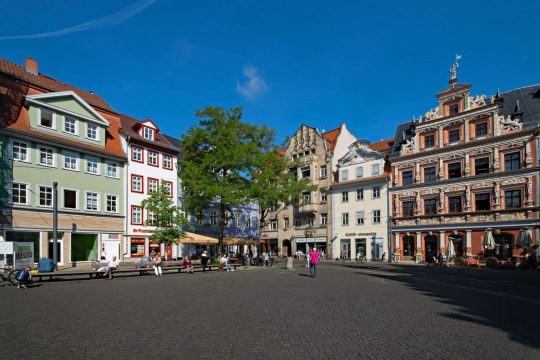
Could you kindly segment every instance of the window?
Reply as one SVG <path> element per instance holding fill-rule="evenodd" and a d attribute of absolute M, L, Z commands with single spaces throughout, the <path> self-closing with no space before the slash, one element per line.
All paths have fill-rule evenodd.
<path fill-rule="evenodd" d="M 409 186 L 413 184 L 413 171 L 403 171 L 402 174 L 402 186 Z"/>
<path fill-rule="evenodd" d="M 29 160 L 28 144 L 26 143 L 21 142 L 17 141 L 13 141 L 12 146 L 12 156 L 14 160 L 28 162 Z"/>
<path fill-rule="evenodd" d="M 302 179 L 305 179 L 310 178 L 310 166 L 306 166 L 301 168 L 301 175 Z"/>
<path fill-rule="evenodd" d="M 49 128 L 54 128 L 54 116 L 53 112 L 46 109 L 40 109 L 40 125 Z"/>
<path fill-rule="evenodd" d="M 433 135 L 426 135 L 424 138 L 424 147 L 427 148 L 431 148 L 435 146 L 435 136 Z"/>
<path fill-rule="evenodd" d="M 85 205 L 85 209 L 91 211 L 97 211 L 98 209 L 98 193 L 88 192 L 86 194 Z"/>
<path fill-rule="evenodd" d="M 325 191 L 321 191 L 320 194 L 321 199 L 321 203 L 326 203 L 327 201 L 327 192 Z"/>
<path fill-rule="evenodd" d="M 520 152 L 515 152 L 511 153 L 505 154 L 505 171 L 516 170 L 521 168 L 521 156 Z"/>
<path fill-rule="evenodd" d="M 22 204 L 26 205 L 28 200 L 27 191 L 27 184 L 17 183 L 13 183 L 13 185 L 12 200 L 13 204 Z"/>
<path fill-rule="evenodd" d="M 348 202 L 348 192 L 346 191 L 341 193 L 342 196 L 341 201 L 344 202 Z"/>
<path fill-rule="evenodd" d="M 143 162 L 143 150 L 142 148 L 133 146 L 131 152 L 132 155 L 131 156 L 132 160 L 138 162 Z"/>
<path fill-rule="evenodd" d="M 159 184 L 159 180 L 158 179 L 148 178 L 148 193 L 152 193 L 157 191 L 158 189 Z"/>
<path fill-rule="evenodd" d="M 63 154 L 64 160 L 63 164 L 63 168 L 69 170 L 78 170 L 78 156 L 76 153 L 68 152 L 64 152 Z"/>
<path fill-rule="evenodd" d="M 357 189 L 356 192 L 356 199 L 357 201 L 362 200 L 364 200 L 364 190 L 362 189 Z"/>
<path fill-rule="evenodd" d="M 342 225 L 346 226 L 349 225 L 349 213 L 342 213 Z"/>
<path fill-rule="evenodd" d="M 270 230 L 277 230 L 277 220 L 271 220 L 270 223 Z"/>
<path fill-rule="evenodd" d="M 234 226 L 239 227 L 241 226 L 241 213 L 239 212 L 234 212 L 234 216 L 233 218 L 234 222 Z"/>
<path fill-rule="evenodd" d="M 476 193 L 475 196 L 475 210 L 490 210 L 490 204 L 491 206 L 490 199 L 490 194 L 488 193 Z"/>
<path fill-rule="evenodd" d="M 297 227 L 301 226 L 301 220 L 299 219 L 295 219 L 295 226 Z"/>
<path fill-rule="evenodd" d="M 64 200 L 63 207 L 65 208 L 72 209 L 76 209 L 77 207 L 77 191 L 73 190 L 64 189 L 63 192 L 63 202 Z"/>
<path fill-rule="evenodd" d="M 93 140 L 99 140 L 98 133 L 98 126 L 93 124 L 86 124 L 86 137 Z"/>
<path fill-rule="evenodd" d="M 168 155 L 163 155 L 163 168 L 168 169 L 172 169 L 172 157 Z"/>
<path fill-rule="evenodd" d="M 521 191 L 520 189 L 517 189 L 513 190 L 505 190 L 505 208 L 521 208 L 522 206 L 522 202 Z"/>
<path fill-rule="evenodd" d="M 118 211 L 118 197 L 114 195 L 107 195 L 106 198 L 106 211 L 108 212 L 117 213 Z"/>
<path fill-rule="evenodd" d="M 489 173 L 490 167 L 489 161 L 489 157 L 485 157 L 487 158 L 483 158 L 475 159 L 475 175 L 485 174 Z"/>
<path fill-rule="evenodd" d="M 52 187 L 44 186 L 40 186 L 38 187 L 39 195 L 39 206 L 53 207 L 52 206 L 52 200 L 53 194 Z"/>
<path fill-rule="evenodd" d="M 449 196 L 448 199 L 449 213 L 457 213 L 462 212 L 462 196 Z"/>
<path fill-rule="evenodd" d="M 87 157 L 86 160 L 86 172 L 92 174 L 98 175 L 99 173 L 99 160 L 95 158 Z"/>
<path fill-rule="evenodd" d="M 40 157 L 38 162 L 42 165 L 49 166 L 54 166 L 54 153 L 53 149 L 44 147 L 40 147 L 39 150 Z"/>
<path fill-rule="evenodd" d="M 162 180 L 163 190 L 164 190 L 164 194 L 169 197 L 172 197 L 173 190 L 172 186 L 172 182 Z"/>
<path fill-rule="evenodd" d="M 380 164 L 372 164 L 372 173 L 371 175 L 373 176 L 380 175 Z"/>
<path fill-rule="evenodd" d="M 475 126 L 475 137 L 479 137 L 486 136 L 488 132 L 487 122 L 483 122 L 481 123 L 477 123 Z"/>
<path fill-rule="evenodd" d="M 143 193 L 143 176 L 133 175 L 131 177 L 131 191 L 134 192 Z"/>
<path fill-rule="evenodd" d="M 348 170 L 342 170 L 341 173 L 341 181 L 347 181 L 348 179 Z"/>
<path fill-rule="evenodd" d="M 302 192 L 302 205 L 311 204 L 311 193 L 309 192 Z"/>
<path fill-rule="evenodd" d="M 315 219 L 311 218 L 307 220 L 307 225 L 309 226 L 313 226 L 314 224 L 314 220 Z"/>
<path fill-rule="evenodd" d="M 64 132 L 75 135 L 77 134 L 77 129 L 76 124 L 77 126 L 77 120 L 68 117 L 64 117 Z"/>
<path fill-rule="evenodd" d="M 327 213 L 321 213 L 321 225 L 327 225 L 328 221 Z"/>
<path fill-rule="evenodd" d="M 158 165 L 158 153 L 153 151 L 148 150 L 148 165 L 155 166 L 157 167 Z"/>
<path fill-rule="evenodd" d="M 132 206 L 131 209 L 131 223 L 134 224 L 141 224 L 143 223 L 142 214 L 142 208 L 138 206 Z"/>
<path fill-rule="evenodd" d="M 246 228 L 248 228 L 248 229 L 252 227 L 252 221 L 250 216 L 248 215 L 246 218 Z"/>
<path fill-rule="evenodd" d="M 358 211 L 360 212 L 356 212 L 356 225 L 364 225 L 364 221 L 365 215 L 364 211 Z"/>
<path fill-rule="evenodd" d="M 144 129 L 143 134 L 144 138 L 150 140 L 154 140 L 154 130 L 150 128 L 146 127 L 142 128 Z"/>
<path fill-rule="evenodd" d="M 322 178 L 326 178 L 327 176 L 327 167 L 328 166 L 324 165 L 320 167 L 320 176 L 321 180 Z"/>
<path fill-rule="evenodd" d="M 217 225 L 218 223 L 218 218 L 217 211 L 215 210 L 211 210 L 210 215 L 210 224 L 213 225 Z"/>
<path fill-rule="evenodd" d="M 147 225 L 154 226 L 156 225 L 156 217 L 154 212 L 149 210 L 148 209 L 147 216 L 147 222 L 146 220 Z"/>
<path fill-rule="evenodd" d="M 433 198 L 429 199 L 424 199 L 424 214 L 427 215 L 435 215 L 437 212 L 437 200 L 436 198 Z"/>
<path fill-rule="evenodd" d="M 284 219 L 284 228 L 287 229 L 288 229 L 290 224 L 289 223 L 289 218 L 287 217 L 285 218 Z"/>
<path fill-rule="evenodd" d="M 428 167 L 424 168 L 424 183 L 431 183 L 436 181 L 436 167 L 432 166 L 434 167 Z"/>
<path fill-rule="evenodd" d="M 461 162 L 458 162 L 454 163 L 448 164 L 448 177 L 449 179 L 456 178 L 460 178 L 461 176 Z"/>
<path fill-rule="evenodd" d="M 378 186 L 372 188 L 372 198 L 380 198 L 380 187 Z"/>
<path fill-rule="evenodd" d="M 402 204 L 402 216 L 406 217 L 410 217 L 414 216 L 414 201 L 404 201 Z"/>
<path fill-rule="evenodd" d="M 357 167 L 355 171 L 356 173 L 356 178 L 362 178 L 363 176 L 363 168 L 364 167 L 360 166 L 358 167 Z"/>
<path fill-rule="evenodd" d="M 373 213 L 373 223 L 375 224 L 379 224 L 381 221 L 381 211 L 379 210 L 374 210 Z"/>
<path fill-rule="evenodd" d="M 106 174 L 107 177 L 118 178 L 118 165 L 117 163 L 108 161 L 106 164 L 107 169 Z"/>
<path fill-rule="evenodd" d="M 459 129 L 449 130 L 449 143 L 455 143 L 460 141 L 460 131 Z"/>
<path fill-rule="evenodd" d="M 453 104 L 449 105 L 449 115 L 454 115 L 458 113 L 459 111 L 459 106 L 456 102 L 456 104 Z"/>

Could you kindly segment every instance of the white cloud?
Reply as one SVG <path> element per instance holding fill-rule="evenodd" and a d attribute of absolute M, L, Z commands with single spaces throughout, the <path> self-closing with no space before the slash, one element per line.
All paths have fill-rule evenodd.
<path fill-rule="evenodd" d="M 248 99 L 253 99 L 260 94 L 263 93 L 267 90 L 267 86 L 265 81 L 262 77 L 257 68 L 250 66 L 244 66 L 243 74 L 247 79 L 242 83 L 237 81 L 236 90 L 243 98 Z"/>
<path fill-rule="evenodd" d="M 44 33 L 22 35 L 6 36 L 0 37 L 0 40 L 25 39 L 34 39 L 47 38 L 61 36 L 77 32 L 85 31 L 114 26 L 123 22 L 134 16 L 152 4 L 157 0 L 141 0 L 113 14 L 102 17 L 85 23 L 62 29 Z"/>

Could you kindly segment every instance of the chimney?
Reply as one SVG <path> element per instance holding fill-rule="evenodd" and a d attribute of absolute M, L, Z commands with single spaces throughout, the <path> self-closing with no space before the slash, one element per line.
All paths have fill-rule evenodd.
<path fill-rule="evenodd" d="M 38 75 L 38 62 L 30 57 L 27 56 L 26 59 L 25 64 L 25 68 L 27 72 Z"/>

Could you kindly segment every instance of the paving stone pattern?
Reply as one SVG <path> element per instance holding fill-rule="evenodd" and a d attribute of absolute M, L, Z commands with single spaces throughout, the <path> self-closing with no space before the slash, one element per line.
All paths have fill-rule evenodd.
<path fill-rule="evenodd" d="M 282 263 L 272 267 L 223 273 L 168 274 L 160 278 L 149 276 L 135 276 L 104 280 L 84 280 L 45 282 L 27 291 L 8 286 L 0 287 L 0 325 L 3 331 L 2 359 L 126 359 L 152 358 L 161 359 L 255 359 L 259 358 L 288 359 L 330 358 L 335 359 L 488 359 L 540 358 L 540 273 L 529 272 L 433 268 L 327 262 L 321 265 L 316 279 L 306 276 L 308 271 L 297 262 L 293 271 L 285 270 Z M 8 334 L 16 340 L 6 342 Z"/>

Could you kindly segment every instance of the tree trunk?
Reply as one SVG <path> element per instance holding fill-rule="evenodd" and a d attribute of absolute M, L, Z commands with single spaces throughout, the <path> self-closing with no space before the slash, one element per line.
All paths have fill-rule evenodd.
<path fill-rule="evenodd" d="M 218 253 L 221 257 L 222 253 L 223 241 L 225 224 L 226 222 L 226 207 L 222 199 L 221 198 L 220 203 L 220 219 L 218 243 Z"/>

